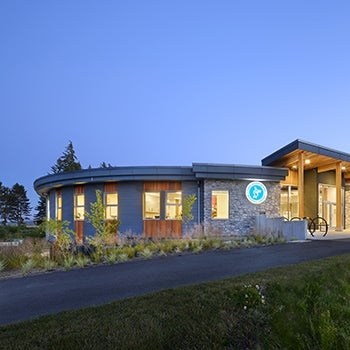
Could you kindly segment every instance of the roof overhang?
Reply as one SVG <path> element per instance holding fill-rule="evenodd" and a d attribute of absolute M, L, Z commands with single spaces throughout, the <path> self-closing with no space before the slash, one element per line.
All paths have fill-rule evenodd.
<path fill-rule="evenodd" d="M 74 185 L 90 183 L 97 183 L 113 181 L 192 181 L 196 179 L 192 171 L 192 167 L 170 166 L 139 166 L 135 167 L 114 167 L 108 168 L 86 169 L 77 171 L 52 174 L 37 179 L 34 183 L 34 188 L 38 194 L 43 194 L 51 189 L 69 185 Z"/>
<path fill-rule="evenodd" d="M 289 144 L 273 153 L 262 160 L 262 165 L 264 166 L 283 167 L 291 169 L 297 169 L 300 152 L 303 153 L 303 157 L 305 161 L 304 170 L 308 170 L 317 168 L 319 172 L 323 172 L 336 169 L 336 164 L 342 163 L 341 164 L 342 171 L 347 175 L 344 177 L 350 177 L 350 154 L 325 147 L 297 139 Z"/>
<path fill-rule="evenodd" d="M 248 180 L 271 181 L 283 181 L 288 174 L 288 169 L 274 167 L 264 166 L 256 166 L 234 165 L 211 164 L 203 163 L 193 163 L 193 171 L 197 179 L 217 179 L 240 180 Z"/>

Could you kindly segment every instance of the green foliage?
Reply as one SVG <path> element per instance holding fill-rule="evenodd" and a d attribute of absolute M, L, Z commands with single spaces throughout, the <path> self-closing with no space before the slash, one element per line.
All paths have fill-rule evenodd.
<path fill-rule="evenodd" d="M 27 274 L 36 267 L 36 263 L 34 259 L 29 259 L 23 263 L 21 267 L 21 270 L 24 275 Z"/>
<path fill-rule="evenodd" d="M 117 256 L 117 261 L 120 262 L 125 262 L 129 259 L 129 255 L 126 253 L 119 253 Z"/>
<path fill-rule="evenodd" d="M 91 223 L 95 230 L 95 234 L 99 236 L 100 236 L 104 235 L 105 231 L 105 224 L 104 220 L 105 214 L 105 207 L 103 204 L 102 193 L 100 190 L 96 190 L 96 202 L 91 202 L 90 205 L 90 212 L 85 212 L 85 217 L 87 221 Z"/>
<path fill-rule="evenodd" d="M 147 247 L 145 248 L 144 249 L 144 250 L 140 252 L 140 256 L 146 259 L 150 259 L 153 255 L 153 252 Z"/>
<path fill-rule="evenodd" d="M 34 216 L 34 222 L 36 225 L 40 225 L 46 218 L 46 198 L 40 195 L 37 206 L 35 208 L 36 212 Z"/>
<path fill-rule="evenodd" d="M 5 270 L 6 266 L 6 262 L 4 260 L 0 260 L 0 272 Z"/>
<path fill-rule="evenodd" d="M 65 150 L 63 154 L 60 158 L 58 158 L 55 165 L 51 167 L 51 170 L 53 174 L 71 171 L 81 170 L 82 168 L 80 163 L 77 158 L 72 142 L 73 141 L 69 141 L 69 143 Z"/>
<path fill-rule="evenodd" d="M 24 221 L 29 218 L 31 210 L 30 204 L 25 188 L 21 185 L 17 183 L 11 188 L 8 188 L 0 183 L 0 217 L 2 221 L 2 224 L 6 226 L 10 222 L 15 223 L 20 226 L 24 225 Z"/>
<path fill-rule="evenodd" d="M 26 190 L 25 190 L 24 186 L 20 185 L 21 184 L 16 183 L 12 188 L 10 192 L 10 210 L 9 217 L 10 221 L 19 225 L 23 225 L 25 220 L 29 219 L 29 216 L 31 211 L 30 202 L 27 196 Z"/>
<path fill-rule="evenodd" d="M 117 260 L 118 256 L 118 253 L 116 249 L 113 250 L 109 252 L 108 253 L 105 257 L 106 261 L 110 264 L 114 264 Z"/>
<path fill-rule="evenodd" d="M 116 240 L 118 228 L 120 224 L 119 220 L 115 220 L 105 221 L 105 215 L 106 207 L 103 203 L 102 193 L 100 190 L 96 190 L 96 202 L 90 203 L 90 211 L 85 213 L 86 220 L 91 223 L 95 230 L 95 235 L 87 238 L 89 244 L 95 247 L 96 251 L 101 255 L 105 249 L 107 245 L 116 245 Z"/>
<path fill-rule="evenodd" d="M 45 232 L 50 241 L 53 241 L 52 248 L 52 258 L 58 262 L 62 261 L 72 254 L 73 248 L 75 244 L 75 240 L 76 236 L 75 232 L 69 228 L 70 224 L 68 221 L 64 221 L 49 219 L 51 220 L 45 220 L 40 226 L 41 230 Z"/>
<path fill-rule="evenodd" d="M 90 263 L 90 259 L 87 256 L 79 254 L 76 259 L 75 262 L 77 266 L 81 268 L 86 266 Z"/>
<path fill-rule="evenodd" d="M 179 349 L 321 349 L 349 349 L 350 339 L 349 323 L 350 315 L 350 255 L 340 256 L 261 272 L 198 285 L 166 290 L 135 298 L 131 298 L 106 305 L 41 317 L 35 320 L 1 327 L 1 346 L 5 349 L 82 349 Z"/>
<path fill-rule="evenodd" d="M 75 260 L 74 256 L 67 256 L 63 261 L 63 266 L 65 269 L 66 270 L 70 270 L 75 264 Z"/>
<path fill-rule="evenodd" d="M 55 262 L 55 261 L 48 258 L 43 260 L 42 266 L 46 271 L 50 271 L 54 269 L 58 266 L 57 262 Z"/>
<path fill-rule="evenodd" d="M 196 195 L 192 194 L 185 197 L 182 201 L 182 220 L 186 227 L 187 226 L 188 226 L 190 222 L 194 219 L 194 217 L 192 213 L 192 209 L 194 204 L 197 199 Z"/>

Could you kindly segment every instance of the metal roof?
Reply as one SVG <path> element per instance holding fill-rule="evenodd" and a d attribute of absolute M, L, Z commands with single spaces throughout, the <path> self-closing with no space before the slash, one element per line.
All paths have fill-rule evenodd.
<path fill-rule="evenodd" d="M 305 170 L 316 168 L 325 169 L 330 169 L 337 162 L 342 162 L 343 172 L 350 172 L 350 154 L 340 151 L 322 146 L 298 139 L 297 139 L 268 156 L 262 160 L 262 166 L 274 166 L 292 168 L 293 166 L 297 166 L 299 152 L 304 152 L 304 159 L 308 160 L 304 166 Z"/>
<path fill-rule="evenodd" d="M 260 180 L 279 181 L 284 180 L 288 173 L 288 169 L 274 167 L 260 166 L 238 165 L 230 165 L 202 163 L 193 163 L 193 171 L 198 179 L 227 179 L 250 180 Z"/>
<path fill-rule="evenodd" d="M 288 170 L 274 167 L 234 165 L 224 164 L 194 163 L 193 166 L 149 166 L 117 167 L 90 169 L 46 175 L 37 179 L 34 183 L 34 188 L 38 194 L 42 194 L 53 188 L 77 184 L 94 183 L 98 183 L 112 181 L 194 181 L 204 179 L 220 179 L 261 180 L 278 181 L 283 180 L 288 173 Z"/>

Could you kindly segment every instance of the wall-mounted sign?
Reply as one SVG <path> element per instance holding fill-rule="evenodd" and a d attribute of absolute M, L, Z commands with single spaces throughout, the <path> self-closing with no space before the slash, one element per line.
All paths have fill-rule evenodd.
<path fill-rule="evenodd" d="M 255 181 L 248 184 L 246 188 L 246 196 L 249 201 L 254 204 L 260 204 L 264 202 L 266 200 L 267 196 L 267 190 L 264 184 L 260 182 Z"/>

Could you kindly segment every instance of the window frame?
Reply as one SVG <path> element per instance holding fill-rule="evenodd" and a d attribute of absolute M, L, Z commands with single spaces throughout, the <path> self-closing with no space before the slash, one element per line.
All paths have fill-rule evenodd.
<path fill-rule="evenodd" d="M 168 220 L 182 220 L 182 191 L 176 190 L 167 190 L 169 191 L 165 191 L 165 197 L 164 201 L 165 207 L 165 219 Z M 180 203 L 169 203 L 168 200 L 168 194 L 172 194 L 173 193 L 179 193 L 180 197 Z M 168 207 L 175 207 L 175 212 L 176 214 L 176 208 L 179 208 L 179 214 L 177 218 L 175 214 L 175 216 L 176 217 L 168 217 L 167 213 L 168 211 Z"/>
<path fill-rule="evenodd" d="M 104 219 L 107 220 L 118 220 L 119 216 L 119 199 L 118 192 L 104 192 L 104 208 L 105 206 Z M 109 195 L 116 195 L 116 203 L 110 204 L 108 204 L 107 197 Z M 116 210 L 116 216 L 108 215 L 111 217 L 108 217 L 107 213 L 112 209 L 115 208 Z"/>
<path fill-rule="evenodd" d="M 217 189 L 211 191 L 211 219 L 214 220 L 228 220 L 230 217 L 230 204 L 229 206 L 230 200 L 230 194 L 229 190 L 225 190 Z M 224 217 L 218 217 L 217 214 L 218 210 L 217 209 L 218 205 L 218 201 L 217 200 L 216 207 L 216 215 L 214 215 L 214 209 L 215 209 L 213 201 L 214 197 L 214 196 L 218 196 L 219 192 L 220 194 L 224 194 L 224 192 L 227 196 L 227 201 L 226 205 L 227 209 L 227 215 Z"/>
<path fill-rule="evenodd" d="M 83 193 L 75 193 L 74 196 L 74 220 L 77 221 L 84 221 L 85 217 L 85 194 Z M 83 199 L 83 204 L 78 204 L 78 197 L 82 197 Z M 83 209 L 82 216 L 80 216 L 81 207 Z"/>
<path fill-rule="evenodd" d="M 56 192 L 55 205 L 55 216 L 56 220 L 61 221 L 62 221 L 62 211 L 63 205 L 62 194 Z"/>
<path fill-rule="evenodd" d="M 143 194 L 143 220 L 160 220 L 161 218 L 161 191 L 144 191 Z M 146 198 L 148 194 L 157 194 L 158 196 L 158 208 L 155 208 L 159 210 L 153 211 L 150 210 L 146 211 L 147 207 L 147 198 Z M 152 215 L 155 217 L 147 217 L 147 212 L 149 213 L 153 213 L 156 215 Z M 149 208 L 152 209 L 152 208 L 153 207 Z"/>

